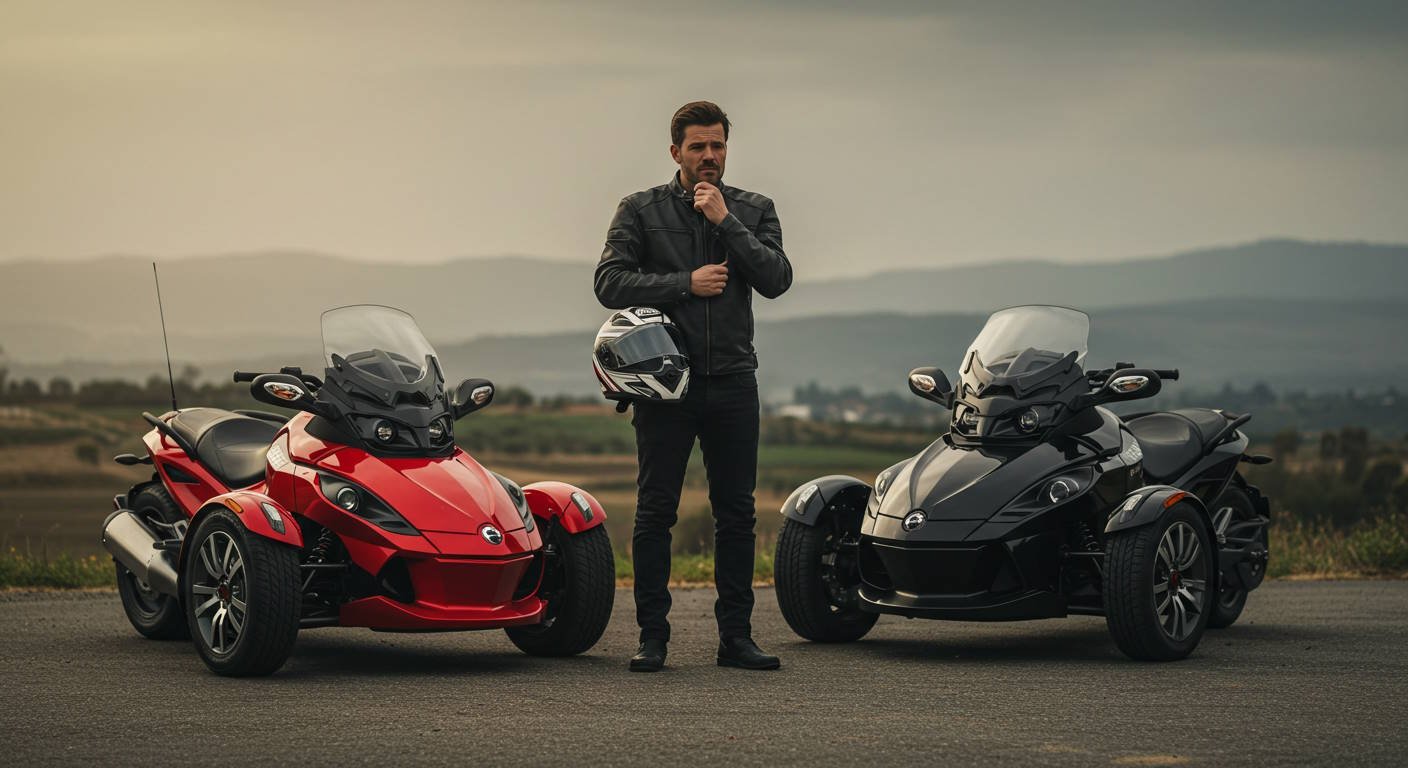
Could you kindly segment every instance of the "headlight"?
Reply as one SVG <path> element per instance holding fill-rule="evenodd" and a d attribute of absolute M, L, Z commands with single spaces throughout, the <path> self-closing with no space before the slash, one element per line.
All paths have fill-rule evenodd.
<path fill-rule="evenodd" d="M 427 430 L 430 441 L 434 444 L 439 444 L 445 441 L 450 433 L 447 419 L 442 418 L 431 422 Z"/>
<path fill-rule="evenodd" d="M 535 528 L 535 522 L 524 493 L 520 486 L 511 480 L 497 473 L 492 473 L 505 489 L 511 499 L 515 504 L 526 531 L 531 533 Z"/>
<path fill-rule="evenodd" d="M 1040 424 L 1040 415 L 1035 408 L 1029 408 L 1018 417 L 1018 428 L 1023 432 L 1029 433 L 1035 430 Z"/>
<path fill-rule="evenodd" d="M 390 443 L 395 439 L 397 431 L 395 425 L 385 419 L 377 422 L 374 428 L 374 434 L 377 440 L 383 443 Z"/>
<path fill-rule="evenodd" d="M 894 477 L 897 473 L 896 469 L 892 467 L 881 472 L 877 477 L 875 484 L 875 496 L 878 500 L 887 492 Z"/>
<path fill-rule="evenodd" d="M 360 505 L 360 495 L 356 488 L 349 485 L 345 485 L 337 490 L 333 498 L 338 505 L 346 510 L 355 512 Z"/>
<path fill-rule="evenodd" d="M 389 532 L 405 535 L 421 535 L 414 527 L 387 504 L 363 488 L 347 480 L 328 473 L 318 472 L 319 487 L 324 497 L 339 507 Z"/>
<path fill-rule="evenodd" d="M 889 490 L 893 482 L 900 472 L 905 462 L 901 462 L 881 472 L 877 477 L 874 484 L 874 491 L 870 495 L 867 505 L 866 512 L 868 516 L 873 518 L 877 516 L 881 499 Z"/>
<path fill-rule="evenodd" d="M 1087 491 L 1095 479 L 1095 473 L 1093 468 L 1086 467 L 1059 476 L 1047 482 L 1041 489 L 1039 496 L 1039 502 L 1043 504 L 1057 505 L 1065 502 Z"/>
<path fill-rule="evenodd" d="M 1047 486 L 1046 495 L 1049 500 L 1052 504 L 1057 504 L 1065 500 L 1078 490 L 1079 486 L 1077 482 L 1073 479 L 1063 477 L 1055 479 Z"/>
<path fill-rule="evenodd" d="M 998 514 L 1002 517 L 1023 517 L 1074 501 L 1088 492 L 1096 480 L 1096 469 L 1088 466 L 1069 470 L 1054 478 L 1043 481 L 1027 489 L 1009 504 Z"/>

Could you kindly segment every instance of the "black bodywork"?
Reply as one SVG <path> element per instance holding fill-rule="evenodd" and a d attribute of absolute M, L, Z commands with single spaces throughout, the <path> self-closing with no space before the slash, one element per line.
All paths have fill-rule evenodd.
<path fill-rule="evenodd" d="M 950 430 L 917 455 L 882 472 L 873 486 L 849 476 L 825 476 L 797 489 L 782 507 L 783 514 L 806 525 L 832 524 L 844 532 L 835 561 L 852 575 L 828 582 L 831 602 L 838 607 L 927 618 L 967 620 L 1017 620 L 1103 613 L 1102 572 L 1107 534 L 1155 522 L 1173 502 L 1192 502 L 1213 533 L 1219 571 L 1212 595 L 1223 585 L 1249 591 L 1259 585 L 1266 561 L 1265 528 L 1269 515 L 1266 500 L 1236 472 L 1240 462 L 1269 460 L 1245 454 L 1249 440 L 1236 428 L 1250 418 L 1202 408 L 1120 417 L 1101 404 L 1150 396 L 1178 372 L 1137 369 L 1126 364 L 1086 373 L 1079 365 L 1082 354 L 1028 350 L 1007 365 L 985 364 L 972 349 L 964 360 L 958 387 L 951 390 L 943 374 L 935 368 L 916 369 L 909 380 L 915 393 L 953 408 Z M 1216 499 L 1234 482 L 1247 492 L 1257 510 L 1254 520 L 1216 520 Z M 1039 360 L 1035 366 L 1025 365 L 1023 355 Z"/>

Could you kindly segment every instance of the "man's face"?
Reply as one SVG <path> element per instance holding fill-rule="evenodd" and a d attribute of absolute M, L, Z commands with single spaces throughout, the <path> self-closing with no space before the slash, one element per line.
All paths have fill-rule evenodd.
<path fill-rule="evenodd" d="M 727 149 L 722 123 L 709 126 L 690 125 L 686 127 L 681 145 L 671 145 L 671 156 L 680 167 L 681 183 L 687 189 L 692 190 L 696 184 L 702 181 L 717 186 L 721 181 L 724 172 Z"/>

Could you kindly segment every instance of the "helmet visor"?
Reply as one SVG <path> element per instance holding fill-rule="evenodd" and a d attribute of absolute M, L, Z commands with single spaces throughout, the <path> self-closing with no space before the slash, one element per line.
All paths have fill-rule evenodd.
<path fill-rule="evenodd" d="M 658 360 L 666 356 L 682 357 L 681 341 L 678 331 L 674 326 L 659 324 L 651 324 L 634 328 L 620 336 L 608 340 L 604 343 L 615 356 L 617 366 L 623 369 L 644 362 Z"/>

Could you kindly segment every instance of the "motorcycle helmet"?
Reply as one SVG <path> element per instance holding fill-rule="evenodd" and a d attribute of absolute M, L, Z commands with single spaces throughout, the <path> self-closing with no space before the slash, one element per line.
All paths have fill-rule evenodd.
<path fill-rule="evenodd" d="M 619 411 L 633 401 L 675 402 L 684 398 L 689 382 L 689 360 L 679 328 L 660 310 L 648 307 L 633 307 L 614 312 L 599 330 L 594 343 L 593 366 L 605 398 L 617 401 Z"/>

